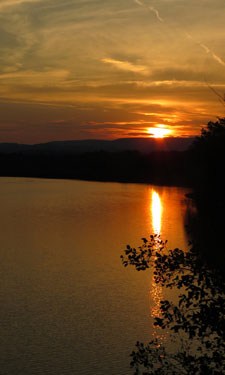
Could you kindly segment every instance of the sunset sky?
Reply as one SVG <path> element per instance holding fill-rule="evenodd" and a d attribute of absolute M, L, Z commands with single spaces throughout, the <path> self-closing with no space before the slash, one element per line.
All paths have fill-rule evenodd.
<path fill-rule="evenodd" d="M 169 130 L 168 135 L 184 137 L 199 134 L 201 127 L 218 116 L 224 117 L 225 108 L 223 100 L 225 89 L 225 0 L 63 0 L 0 0 L 0 7 L 0 142 L 12 142 L 35 143 L 56 140 L 97 138 L 106 139 L 135 136 L 148 137 L 155 133 L 151 128 L 159 128 Z"/>

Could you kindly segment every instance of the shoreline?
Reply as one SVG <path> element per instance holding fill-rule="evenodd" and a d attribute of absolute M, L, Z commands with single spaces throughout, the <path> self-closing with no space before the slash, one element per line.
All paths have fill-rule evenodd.
<path fill-rule="evenodd" d="M 27 174 L 23 175 L 13 174 L 3 174 L 5 175 L 0 175 L 0 178 L 29 178 L 40 179 L 59 180 L 63 180 L 80 181 L 109 183 L 136 184 L 145 184 L 161 186 L 182 188 L 193 189 L 190 185 L 182 183 L 174 183 L 163 181 L 159 181 L 151 179 L 146 178 L 141 179 L 141 178 L 137 179 L 133 178 L 134 179 L 120 178 L 122 179 L 116 178 L 102 178 L 104 177 L 93 178 L 86 176 L 87 177 L 64 176 L 56 175 L 52 176 L 48 175 L 41 175 L 33 174 L 35 175 Z M 186 193 L 185 196 L 190 199 L 194 199 L 194 193 L 190 192 L 191 193 Z"/>

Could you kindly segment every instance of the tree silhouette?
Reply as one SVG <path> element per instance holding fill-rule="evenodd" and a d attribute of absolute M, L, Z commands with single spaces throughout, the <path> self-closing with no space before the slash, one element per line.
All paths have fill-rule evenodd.
<path fill-rule="evenodd" d="M 201 132 L 201 136 L 199 137 L 197 137 L 197 142 L 204 142 L 207 140 L 214 140 L 218 137 L 221 141 L 221 136 L 224 137 L 225 137 L 225 118 L 219 118 L 218 121 L 214 122 L 210 121 L 211 122 L 208 122 L 207 126 L 202 129 Z"/>
<path fill-rule="evenodd" d="M 198 241 L 198 249 L 208 258 L 209 262 L 217 263 L 217 267 L 223 268 L 225 263 L 225 246 L 221 239 L 224 231 L 224 227 L 225 195 L 225 181 L 224 177 L 225 157 L 225 118 L 220 118 L 215 122 L 210 121 L 207 126 L 203 128 L 199 137 L 196 137 L 195 141 L 189 151 L 189 167 L 191 178 L 191 183 L 193 190 L 193 195 L 198 214 L 196 218 L 189 223 L 193 238 Z"/>
<path fill-rule="evenodd" d="M 215 199 L 209 199 L 209 195 L 211 194 L 211 198 L 216 198 L 220 195 L 220 207 L 221 205 L 221 197 L 223 200 L 223 209 L 225 202 L 224 194 L 225 184 L 223 176 L 223 171 L 225 163 L 225 118 L 220 118 L 215 122 L 210 121 L 207 126 L 202 129 L 200 136 L 196 138 L 190 149 L 190 163 L 193 173 L 193 186 L 195 189 L 199 204 L 207 199 L 211 203 Z M 213 194 L 217 192 L 216 196 Z"/>
<path fill-rule="evenodd" d="M 200 258 L 194 244 L 188 253 L 177 248 L 173 250 L 166 250 L 166 244 L 158 235 L 152 235 L 149 240 L 143 238 L 141 246 L 137 249 L 128 245 L 124 255 L 120 255 L 124 266 L 132 265 L 139 271 L 153 267 L 155 282 L 167 288 L 177 288 L 180 292 L 177 305 L 167 300 L 161 301 L 161 317 L 156 317 L 154 325 L 168 330 L 176 335 L 181 332 L 183 339 L 179 351 L 173 353 L 154 339 L 147 345 L 137 342 L 136 350 L 132 352 L 131 367 L 135 369 L 134 374 L 153 375 L 163 374 L 168 375 L 188 374 L 193 375 L 217 375 L 225 373 L 225 312 L 224 279 L 220 273 L 211 268 Z"/>

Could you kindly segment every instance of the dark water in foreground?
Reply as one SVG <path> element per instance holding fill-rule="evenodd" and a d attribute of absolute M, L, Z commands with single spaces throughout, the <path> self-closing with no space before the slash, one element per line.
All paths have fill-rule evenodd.
<path fill-rule="evenodd" d="M 131 269 L 123 269 L 119 256 L 127 244 L 138 246 L 142 237 L 146 237 L 154 232 L 160 233 L 163 239 L 169 239 L 169 247 L 188 248 L 184 225 L 186 206 L 184 195 L 188 189 L 161 187 L 148 185 L 12 178 L 0 178 L 1 233 L 0 256 L 0 298 L 1 302 L 0 317 L 1 334 L 0 355 L 0 375 L 73 375 L 124 375 L 131 374 L 129 367 L 129 355 L 138 339 L 144 343 L 150 340 L 155 333 L 152 327 L 152 318 L 157 312 L 157 296 L 159 292 L 152 283 L 152 276 L 150 272 L 139 273 Z"/>

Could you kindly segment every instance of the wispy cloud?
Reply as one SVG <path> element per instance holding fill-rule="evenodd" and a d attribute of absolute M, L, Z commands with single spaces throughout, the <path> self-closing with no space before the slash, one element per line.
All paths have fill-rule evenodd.
<path fill-rule="evenodd" d="M 44 89 L 60 87 L 62 91 L 64 89 L 62 88 L 67 86 L 67 79 L 70 73 L 69 71 L 61 69 L 61 70 L 35 71 L 28 70 L 26 71 L 19 71 L 1 74 L 0 73 L 1 90 L 8 89 L 14 86 L 20 87 L 20 91 L 22 91 L 26 88 L 30 88 L 34 90 L 38 88 Z"/>
<path fill-rule="evenodd" d="M 0 3 L 0 11 L 4 9 L 5 8 L 11 7 L 13 6 L 17 6 L 21 5 L 25 3 L 34 3 L 44 1 L 42 0 L 2 0 Z"/>
<path fill-rule="evenodd" d="M 105 58 L 101 60 L 101 61 L 107 64 L 110 64 L 116 68 L 124 71 L 128 71 L 145 75 L 149 74 L 150 72 L 149 68 L 145 67 L 147 66 L 133 64 L 133 63 L 126 61 L 117 60 L 109 58 Z"/>
<path fill-rule="evenodd" d="M 89 123 L 93 125 L 119 125 L 123 126 L 130 125 L 140 125 L 142 126 L 146 124 L 151 124 L 155 123 L 152 121 L 140 120 L 138 121 L 110 121 L 98 122 L 90 121 Z"/>
<path fill-rule="evenodd" d="M 173 79 L 175 80 L 163 80 L 157 81 L 159 80 L 151 81 L 133 81 L 134 84 L 141 87 L 156 87 L 165 86 L 173 88 L 183 87 L 183 88 L 187 87 L 186 88 L 190 87 L 191 88 L 193 87 L 198 88 L 205 87 L 205 82 L 199 81 L 177 80 Z M 216 86 L 220 87 L 224 87 L 225 85 L 225 84 L 217 84 Z"/>
<path fill-rule="evenodd" d="M 45 80 L 49 77 L 50 78 L 56 78 L 54 79 L 60 78 L 58 79 L 64 78 L 64 79 L 68 77 L 69 73 L 69 71 L 65 70 L 51 70 L 47 71 L 38 72 L 30 71 L 24 71 L 8 73 L 0 74 L 0 79 L 18 79 L 16 78 L 27 80 L 25 79 Z"/>

